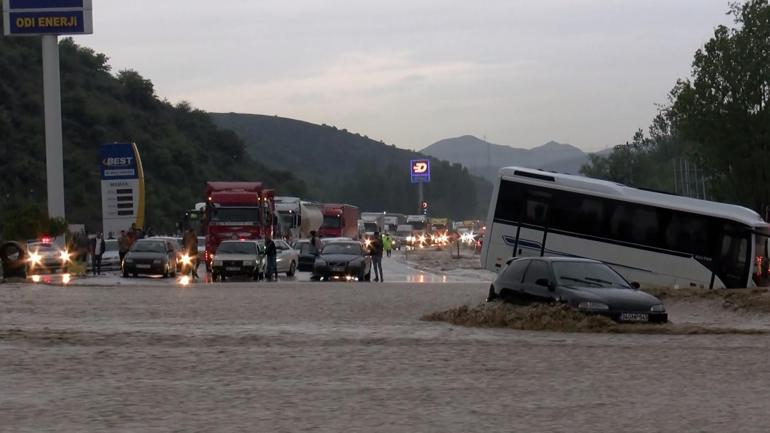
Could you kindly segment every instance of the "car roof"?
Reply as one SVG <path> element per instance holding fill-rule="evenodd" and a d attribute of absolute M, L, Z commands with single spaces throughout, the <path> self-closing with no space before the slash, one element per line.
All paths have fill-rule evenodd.
<path fill-rule="evenodd" d="M 549 262 L 551 263 L 556 262 L 569 262 L 592 263 L 604 263 L 597 260 L 585 258 L 577 257 L 551 256 L 545 256 L 541 257 L 517 257 L 512 260 L 539 260 Z"/>
<path fill-rule="evenodd" d="M 361 245 L 362 244 L 357 241 L 349 240 L 339 240 L 337 241 L 328 243 L 328 244 L 324 246 L 335 245 L 356 245 L 360 247 Z"/>

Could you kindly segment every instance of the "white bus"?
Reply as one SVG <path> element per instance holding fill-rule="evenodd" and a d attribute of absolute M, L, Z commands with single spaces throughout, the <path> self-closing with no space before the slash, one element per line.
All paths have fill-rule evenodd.
<path fill-rule="evenodd" d="M 768 224 L 755 212 L 744 207 L 642 190 L 607 181 L 516 167 L 501 168 L 491 201 L 482 253 L 482 266 L 497 273 L 512 256 L 565 256 L 591 258 L 608 264 L 630 281 L 635 281 L 645 286 L 720 288 L 754 287 L 767 276 L 767 242 L 770 231 Z"/>

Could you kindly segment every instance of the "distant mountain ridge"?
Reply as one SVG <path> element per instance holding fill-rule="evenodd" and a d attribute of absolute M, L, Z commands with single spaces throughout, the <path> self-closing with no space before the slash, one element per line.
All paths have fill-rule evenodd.
<path fill-rule="evenodd" d="M 434 157 L 463 165 L 473 174 L 493 180 L 500 168 L 507 166 L 519 166 L 578 175 L 581 167 L 589 161 L 589 154 L 572 145 L 550 141 L 540 146 L 530 149 L 517 148 L 488 142 L 471 135 L 465 135 L 458 137 L 445 139 L 434 143 L 420 151 L 420 152 Z"/>
<path fill-rule="evenodd" d="M 404 149 L 329 125 L 318 125 L 303 121 L 275 116 L 234 113 L 208 113 L 218 127 L 234 131 L 246 144 L 248 153 L 255 159 L 269 166 L 289 171 L 308 186 L 307 198 L 327 202 L 345 202 L 358 205 L 362 211 L 387 211 L 405 213 L 416 213 L 419 200 L 416 185 L 412 184 L 409 175 L 409 160 L 427 158 L 424 154 Z M 493 186 L 480 177 L 472 176 L 462 165 L 431 158 L 431 182 L 424 185 L 424 199 L 429 202 L 431 215 L 459 219 L 470 219 L 485 216 Z M 463 197 L 460 204 L 456 197 Z"/>

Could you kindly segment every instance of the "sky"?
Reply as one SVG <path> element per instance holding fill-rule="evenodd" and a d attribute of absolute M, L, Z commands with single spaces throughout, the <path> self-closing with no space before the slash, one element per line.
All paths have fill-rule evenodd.
<path fill-rule="evenodd" d="M 593 151 L 628 141 L 639 128 L 646 129 L 678 79 L 689 77 L 693 55 L 713 34 L 715 26 L 732 24 L 727 0 L 486 0 L 478 2 L 449 0 L 230 0 L 217 2 L 196 0 L 114 1 L 94 1 L 94 35 L 76 37 L 77 42 L 107 54 L 114 71 L 132 68 L 154 83 L 157 95 L 173 103 L 187 101 L 201 110 L 276 115 L 344 128 L 402 148 L 421 149 L 441 139 L 469 134 L 499 144 L 530 148 L 553 140 Z"/>

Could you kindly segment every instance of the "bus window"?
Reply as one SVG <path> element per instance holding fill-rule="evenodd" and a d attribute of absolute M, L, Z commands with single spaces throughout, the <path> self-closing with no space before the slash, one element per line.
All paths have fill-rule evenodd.
<path fill-rule="evenodd" d="M 543 191 L 528 191 L 525 203 L 525 209 L 524 222 L 542 227 L 548 226 L 548 214 L 550 198 L 550 194 Z"/>

